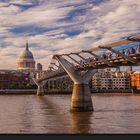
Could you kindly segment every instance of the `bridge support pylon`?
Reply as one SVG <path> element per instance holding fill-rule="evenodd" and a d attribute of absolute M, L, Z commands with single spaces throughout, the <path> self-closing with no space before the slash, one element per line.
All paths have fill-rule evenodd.
<path fill-rule="evenodd" d="M 44 86 L 40 85 L 39 87 L 38 85 L 37 94 L 39 96 L 44 96 L 45 95 Z"/>
<path fill-rule="evenodd" d="M 37 82 L 38 81 L 34 78 L 32 78 L 35 83 L 36 84 L 38 88 L 37 89 L 37 95 L 40 96 L 44 96 L 45 94 L 44 86 L 44 82 L 39 82 L 41 83 Z"/>
<path fill-rule="evenodd" d="M 90 89 L 89 85 L 89 81 L 90 81 L 92 77 L 97 71 L 96 69 L 92 70 L 88 70 L 84 72 L 81 73 L 80 71 L 75 71 L 67 60 L 61 56 L 56 55 L 55 58 L 56 59 L 57 59 L 60 64 L 70 77 L 74 83 L 73 87 L 71 103 L 70 111 L 80 112 L 84 112 L 93 111 L 93 106 L 92 102 Z"/>

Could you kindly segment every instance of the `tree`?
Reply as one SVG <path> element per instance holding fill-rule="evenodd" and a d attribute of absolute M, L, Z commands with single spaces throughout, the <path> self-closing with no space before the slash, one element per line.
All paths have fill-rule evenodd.
<path fill-rule="evenodd" d="M 9 87 L 11 89 L 18 89 L 18 84 L 16 82 L 12 82 Z"/>

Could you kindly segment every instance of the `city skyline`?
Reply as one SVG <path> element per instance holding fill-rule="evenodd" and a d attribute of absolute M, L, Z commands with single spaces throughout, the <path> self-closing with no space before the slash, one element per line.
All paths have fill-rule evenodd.
<path fill-rule="evenodd" d="M 74 51 L 78 51 L 84 49 L 88 49 L 103 43 L 107 43 L 115 41 L 121 39 L 126 36 L 137 34 L 139 33 L 140 26 L 139 24 L 140 0 L 135 1 L 127 0 L 121 0 L 117 1 L 109 0 L 73 0 L 69 1 L 59 0 L 38 0 L 34 1 L 30 0 L 6 0 L 8 1 L 2 0 L 0 2 L 1 25 L 0 23 L 0 42 L 1 40 L 0 51 L 1 55 L 0 56 L 1 61 L 0 65 L 1 69 L 17 69 L 17 61 L 19 57 L 25 46 L 26 40 L 28 40 L 30 49 L 33 52 L 36 62 L 43 64 L 43 68 L 46 69 L 50 61 L 53 54 L 69 53 Z"/>

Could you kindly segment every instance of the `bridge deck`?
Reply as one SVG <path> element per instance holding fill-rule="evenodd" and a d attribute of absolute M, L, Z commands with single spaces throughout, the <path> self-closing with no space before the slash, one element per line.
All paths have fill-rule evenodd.
<path fill-rule="evenodd" d="M 110 67 L 127 66 L 139 66 L 140 64 L 140 35 L 137 35 L 136 37 L 130 38 L 125 39 L 105 45 L 106 46 L 110 48 L 114 47 L 116 51 L 118 47 L 121 51 L 117 52 L 120 53 L 125 53 L 125 58 L 115 53 L 113 53 L 111 54 L 109 50 L 105 48 L 95 47 L 85 51 L 81 51 L 76 53 L 72 53 L 59 55 L 57 56 L 66 56 L 70 58 L 74 63 L 73 63 L 69 61 L 68 62 L 75 71 L 85 71 L 91 69 L 101 69 Z M 47 70 L 47 73 L 48 72 L 46 76 L 38 80 L 40 82 L 44 80 L 50 79 L 55 77 L 59 77 L 67 74 L 60 65 L 56 64 L 55 56 L 53 56 L 52 61 L 54 61 L 50 63 L 50 70 Z M 77 60 L 70 56 L 71 55 L 76 55 L 82 59 L 78 60 Z M 100 50 L 104 51 L 105 49 L 104 54 L 100 54 L 96 55 L 98 54 L 95 52 Z M 132 53 L 128 54 L 127 52 L 131 50 L 129 49 L 134 49 L 130 51 L 135 51 L 135 53 Z M 87 55 L 84 59 L 84 56 L 79 55 L 79 54 L 87 53 Z M 93 54 L 91 53 L 94 52 L 93 55 L 95 55 L 95 57 L 88 56 Z M 130 61 L 130 60 L 134 60 L 134 62 Z M 130 59 L 126 59 L 127 57 L 130 58 Z M 106 56 L 104 57 L 103 55 L 104 55 Z M 55 66 L 55 68 L 52 67 Z M 57 69 L 56 67 L 57 65 Z"/>

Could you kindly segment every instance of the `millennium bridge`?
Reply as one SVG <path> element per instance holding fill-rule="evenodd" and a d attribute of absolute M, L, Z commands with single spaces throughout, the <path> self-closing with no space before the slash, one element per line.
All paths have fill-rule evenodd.
<path fill-rule="evenodd" d="M 49 82 L 53 79 L 58 79 L 58 80 L 62 77 L 68 75 L 73 82 L 74 83 L 73 87 L 71 103 L 70 111 L 80 111 L 84 112 L 89 111 L 93 111 L 93 107 L 90 90 L 89 85 L 89 83 L 92 77 L 97 71 L 98 69 L 111 68 L 115 68 L 119 66 L 139 66 L 140 64 L 140 35 L 138 35 L 134 36 L 128 37 L 119 41 L 105 45 L 101 45 L 87 50 L 82 50 L 78 52 L 74 52 L 65 54 L 57 54 L 53 56 L 48 68 L 46 76 L 39 79 L 37 79 L 33 78 L 33 79 L 36 84 L 38 88 L 37 91 L 37 95 L 42 97 L 45 93 L 44 88 L 44 86 L 47 81 L 48 87 L 51 83 Z"/>

